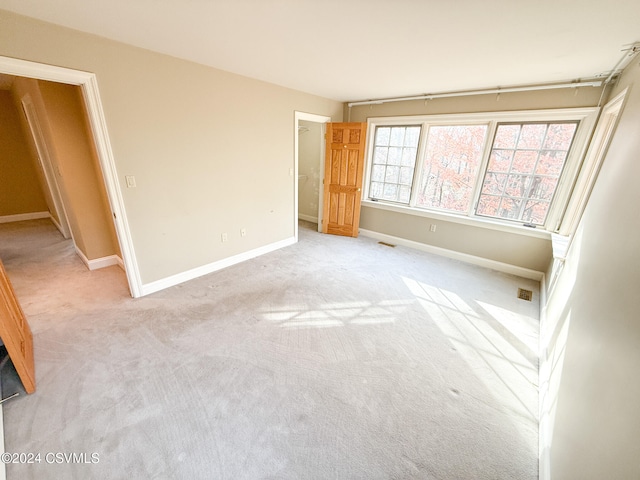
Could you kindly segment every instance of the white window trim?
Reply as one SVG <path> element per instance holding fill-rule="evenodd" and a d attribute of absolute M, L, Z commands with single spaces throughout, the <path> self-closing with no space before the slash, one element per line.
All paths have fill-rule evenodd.
<path fill-rule="evenodd" d="M 593 136 L 586 153 L 578 176 L 576 180 L 574 190 L 568 203 L 559 228 L 559 234 L 569 236 L 574 234 L 580 221 L 601 166 L 618 123 L 619 118 L 625 103 L 628 87 L 604 105 L 597 125 L 594 129 Z"/>
<path fill-rule="evenodd" d="M 364 206 L 420 216 L 473 225 L 527 235 L 549 238 L 549 232 L 557 230 L 563 213 L 568 202 L 580 168 L 581 160 L 585 155 L 600 109 L 596 107 L 580 108 L 490 112 L 463 114 L 452 114 L 382 117 L 373 117 L 368 119 L 368 138 L 365 156 L 365 175 L 362 202 Z M 526 227 L 516 222 L 479 216 L 474 214 L 480 191 L 480 181 L 476 182 L 474 194 L 469 211 L 465 214 L 458 214 L 435 209 L 428 209 L 379 200 L 369 200 L 372 156 L 374 146 L 375 128 L 379 126 L 421 125 L 422 129 L 415 175 L 418 176 L 418 163 L 422 157 L 426 143 L 425 133 L 430 125 L 455 125 L 488 124 L 487 139 L 479 172 L 479 178 L 484 176 L 497 123 L 508 122 L 535 122 L 537 121 L 551 122 L 558 121 L 579 121 L 572 148 L 568 157 L 547 217 L 546 226 Z M 412 189 L 412 201 L 416 190 Z"/>

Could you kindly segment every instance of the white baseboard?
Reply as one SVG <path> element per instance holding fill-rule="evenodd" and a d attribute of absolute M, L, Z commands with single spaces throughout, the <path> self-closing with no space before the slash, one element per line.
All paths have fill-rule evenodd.
<path fill-rule="evenodd" d="M 314 223 L 318 223 L 318 218 L 317 216 L 313 216 L 300 213 L 298 215 L 298 219 L 308 221 Z"/>
<path fill-rule="evenodd" d="M 529 279 L 541 281 L 544 275 L 542 272 L 476 256 L 455 251 L 418 242 L 398 237 L 364 229 L 360 229 L 359 233 L 365 236 L 389 243 L 409 247 L 472 264 Z"/>
<path fill-rule="evenodd" d="M 117 265 L 124 269 L 123 260 L 117 255 L 112 255 L 91 260 L 87 259 L 83 252 L 76 247 L 76 252 L 83 262 L 87 267 L 91 271 L 115 265 Z"/>
<path fill-rule="evenodd" d="M 142 285 L 142 296 L 150 294 L 185 282 L 208 274 L 271 252 L 297 243 L 295 237 L 291 237 L 284 240 L 270 244 L 214 262 L 152 282 Z"/>
<path fill-rule="evenodd" d="M 38 219 L 51 218 L 50 212 L 33 212 L 31 213 L 19 214 L 0 216 L 0 223 L 7 223 Z"/>

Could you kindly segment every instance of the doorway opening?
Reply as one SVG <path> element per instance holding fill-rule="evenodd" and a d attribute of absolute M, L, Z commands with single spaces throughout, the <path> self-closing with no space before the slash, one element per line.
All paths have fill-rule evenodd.
<path fill-rule="evenodd" d="M 298 221 L 301 220 L 317 224 L 317 231 L 322 232 L 323 198 L 323 193 L 325 162 L 325 140 L 326 124 L 331 121 L 331 117 L 299 112 L 295 112 L 295 170 L 294 174 L 295 188 L 295 216 L 294 220 L 295 228 L 295 238 L 298 242 Z"/>
<path fill-rule="evenodd" d="M 119 247 L 122 262 L 126 275 L 130 293 L 134 297 L 140 297 L 142 293 L 142 284 L 134 252 L 132 240 L 124 208 L 124 203 L 118 181 L 114 158 L 112 153 L 101 103 L 96 78 L 94 74 L 0 56 L 0 74 L 8 75 L 75 86 L 79 87 L 84 106 L 86 118 L 90 131 L 99 171 L 99 187 L 104 190 L 107 206 L 109 221 L 113 221 L 117 246 Z M 67 216 L 70 212 L 67 205 L 63 205 L 65 213 L 60 214 Z M 74 237 L 74 242 L 78 247 L 78 239 Z"/>

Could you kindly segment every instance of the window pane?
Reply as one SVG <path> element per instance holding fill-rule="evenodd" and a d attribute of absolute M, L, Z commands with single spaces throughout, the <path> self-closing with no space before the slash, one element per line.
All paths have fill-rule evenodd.
<path fill-rule="evenodd" d="M 412 168 L 414 167 L 416 158 L 417 150 L 416 148 L 404 148 L 402 153 L 402 157 L 401 164 L 404 166 L 409 166 Z"/>
<path fill-rule="evenodd" d="M 544 177 L 536 176 L 533 180 L 531 187 L 530 186 L 529 198 L 542 199 L 550 201 L 557 186 L 558 180 L 557 178 L 549 177 Z"/>
<path fill-rule="evenodd" d="M 475 214 L 514 220 L 543 226 L 560 177 L 577 127 L 576 121 L 564 123 L 544 123 L 513 125 L 498 125 L 488 167 Z M 508 176 L 499 176 L 498 172 L 509 172 Z M 509 149 L 516 145 L 515 150 Z"/>
<path fill-rule="evenodd" d="M 549 125 L 549 129 L 547 135 L 544 145 L 545 149 L 563 150 L 568 152 L 574 134 L 578 124 L 572 123 L 568 124 L 553 124 Z"/>
<path fill-rule="evenodd" d="M 489 162 L 488 170 L 496 172 L 508 172 L 512 161 L 514 150 L 494 150 L 491 154 Z"/>
<path fill-rule="evenodd" d="M 372 181 L 375 182 L 379 182 L 384 181 L 385 173 L 385 166 L 383 165 L 374 165 L 372 169 Z"/>
<path fill-rule="evenodd" d="M 404 144 L 405 133 L 406 127 L 391 127 L 390 144 L 392 146 L 403 146 Z"/>
<path fill-rule="evenodd" d="M 518 143 L 518 149 L 534 149 L 536 150 L 541 148 L 547 128 L 547 124 L 527 124 L 522 126 Z"/>
<path fill-rule="evenodd" d="M 398 185 L 390 184 L 384 184 L 383 198 L 387 200 L 397 200 L 398 194 Z"/>
<path fill-rule="evenodd" d="M 400 186 L 399 197 L 399 201 L 404 203 L 408 203 L 410 199 L 410 196 L 411 190 L 409 186 L 402 185 Z"/>
<path fill-rule="evenodd" d="M 385 146 L 389 146 L 390 133 L 391 129 L 388 127 L 378 127 L 376 130 L 375 145 Z"/>
<path fill-rule="evenodd" d="M 526 194 L 526 190 L 529 184 L 530 177 L 525 175 L 509 175 L 506 186 L 505 191 L 506 194 L 512 197 L 516 197 L 523 198 Z"/>
<path fill-rule="evenodd" d="M 400 171 L 399 167 L 395 166 L 388 166 L 386 170 L 385 180 L 384 178 L 385 183 L 391 183 L 398 184 L 399 182 L 399 175 Z"/>
<path fill-rule="evenodd" d="M 494 144 L 494 149 L 511 149 L 515 148 L 517 140 L 518 139 L 521 127 L 520 125 L 500 125 L 497 130 L 495 139 Z"/>
<path fill-rule="evenodd" d="M 504 198 L 503 197 L 499 211 L 499 215 L 504 218 L 511 219 L 517 219 L 520 215 L 520 207 L 522 203 L 522 199 Z"/>
<path fill-rule="evenodd" d="M 545 216 L 547 211 L 549 207 L 549 203 L 541 201 L 533 201 L 531 200 L 527 202 L 524 211 L 522 220 L 528 223 L 539 224 L 544 221 Z"/>
<path fill-rule="evenodd" d="M 536 169 L 536 173 L 548 175 L 559 176 L 567 156 L 567 151 L 542 151 Z"/>
<path fill-rule="evenodd" d="M 383 165 L 387 163 L 388 151 L 389 149 L 385 147 L 375 147 L 373 159 L 373 163 L 376 164 L 383 164 Z"/>
<path fill-rule="evenodd" d="M 417 126 L 412 127 L 407 127 L 405 135 L 405 147 L 416 147 L 418 146 L 421 127 Z"/>
<path fill-rule="evenodd" d="M 400 176 L 399 183 L 405 185 L 411 185 L 413 178 L 413 168 L 402 167 L 400 170 Z"/>
<path fill-rule="evenodd" d="M 402 155 L 402 148 L 392 147 L 388 148 L 388 153 L 387 164 L 394 165 L 398 165 L 401 163 Z"/>
<path fill-rule="evenodd" d="M 429 129 L 425 157 L 422 168 L 422 177 L 417 198 L 416 205 L 422 207 L 446 209 L 451 211 L 464 212 L 468 211 L 480 164 L 487 129 L 487 125 L 473 125 L 459 126 L 434 126 Z"/>
<path fill-rule="evenodd" d="M 370 197 L 373 198 L 382 198 L 384 184 L 382 183 L 376 182 L 372 182 L 370 188 Z"/>
<path fill-rule="evenodd" d="M 477 211 L 479 215 L 480 214 L 490 216 L 497 216 L 501 200 L 501 196 L 487 195 L 483 195 L 480 199 Z"/>
<path fill-rule="evenodd" d="M 421 126 L 395 126 L 393 127 L 377 127 L 374 142 L 373 163 L 371 171 L 371 181 L 369 191 L 369 198 L 403 203 L 408 205 L 410 198 Z"/>
<path fill-rule="evenodd" d="M 483 193 L 488 194 L 503 194 L 507 176 L 508 175 L 499 173 L 488 172 L 485 178 L 482 190 Z"/>
<path fill-rule="evenodd" d="M 523 150 L 525 151 L 520 150 L 516 151 L 514 156 L 511 170 L 515 172 L 528 173 L 532 173 L 534 170 L 538 156 L 538 151 Z"/>

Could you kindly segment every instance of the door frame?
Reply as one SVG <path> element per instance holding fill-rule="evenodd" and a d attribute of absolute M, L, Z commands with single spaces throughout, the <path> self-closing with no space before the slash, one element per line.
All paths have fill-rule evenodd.
<path fill-rule="evenodd" d="M 299 139 L 298 130 L 301 120 L 322 124 L 322 136 L 319 165 L 320 179 L 321 186 L 324 181 L 325 146 L 324 135 L 326 132 L 326 124 L 332 121 L 331 117 L 297 111 L 295 111 L 294 134 L 294 150 L 295 154 L 293 175 L 294 179 L 294 231 L 295 241 L 298 242 L 298 220 L 299 208 L 298 204 L 299 198 L 299 180 L 298 176 L 299 168 Z M 324 193 L 323 188 L 319 188 L 318 218 L 318 231 L 322 232 L 323 197 Z"/>
<path fill-rule="evenodd" d="M 142 283 L 126 213 L 122 193 L 118 179 L 117 172 L 99 92 L 96 75 L 92 73 L 12 58 L 0 55 L 0 73 L 51 81 L 80 86 L 85 104 L 110 207 L 114 218 L 114 223 L 131 295 L 135 298 L 142 296 Z"/>

